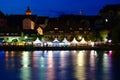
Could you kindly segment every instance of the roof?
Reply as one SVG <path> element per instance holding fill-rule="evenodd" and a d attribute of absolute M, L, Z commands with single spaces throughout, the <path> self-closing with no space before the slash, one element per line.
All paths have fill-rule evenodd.
<path fill-rule="evenodd" d="M 49 19 L 47 27 L 46 26 L 44 30 L 47 31 L 54 31 L 55 28 L 58 28 L 59 30 L 60 32 L 60 30 L 68 32 L 66 31 L 78 31 L 80 27 L 81 28 L 84 28 L 82 29 L 86 28 L 90 27 L 90 28 L 94 27 L 95 22 L 96 20 L 102 18 L 99 16 L 87 16 L 73 15 L 63 15 L 57 18 L 51 18 Z"/>
<path fill-rule="evenodd" d="M 0 17 L 3 16 L 5 16 L 1 10 L 0 13 Z"/>

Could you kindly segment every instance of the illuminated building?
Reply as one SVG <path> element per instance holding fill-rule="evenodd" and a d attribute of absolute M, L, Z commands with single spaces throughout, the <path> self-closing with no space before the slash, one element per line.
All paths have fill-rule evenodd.
<path fill-rule="evenodd" d="M 4 15 L 1 11 L 0 14 L 0 37 L 8 39 L 8 37 L 20 37 L 16 39 L 18 39 L 22 40 L 26 39 L 25 36 L 27 36 L 27 38 L 34 38 L 38 36 L 42 36 L 47 41 L 53 41 L 55 37 L 56 38 L 61 41 L 66 37 L 67 40 L 69 41 L 73 40 L 74 36 L 77 40 L 80 40 L 79 37 L 84 37 L 84 39 L 90 40 L 90 34 L 96 31 L 99 32 L 99 30 L 101 30 L 105 27 L 103 22 L 102 24 L 101 20 L 102 22 L 103 20 L 101 16 L 95 16 L 77 15 L 62 15 L 58 17 L 50 18 L 52 17 L 42 16 L 38 16 L 31 13 L 30 7 L 28 7 L 25 14 L 17 15 Z M 20 39 L 21 38 L 23 39 Z"/>

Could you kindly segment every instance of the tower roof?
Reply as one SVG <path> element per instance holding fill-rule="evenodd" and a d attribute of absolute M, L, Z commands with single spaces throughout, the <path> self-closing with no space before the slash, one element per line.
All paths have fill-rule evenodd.
<path fill-rule="evenodd" d="M 29 6 L 28 7 L 26 11 L 26 15 L 31 15 L 32 13 Z"/>

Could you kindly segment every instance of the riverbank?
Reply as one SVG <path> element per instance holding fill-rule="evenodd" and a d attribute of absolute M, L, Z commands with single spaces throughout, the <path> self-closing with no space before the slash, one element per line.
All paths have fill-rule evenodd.
<path fill-rule="evenodd" d="M 41 47 L 27 46 L 0 46 L 0 50 L 4 50 L 13 51 L 11 50 L 18 51 L 27 51 L 40 50 L 120 50 L 120 46 L 97 46 L 93 47 L 89 46 L 77 46 L 63 47 Z"/>

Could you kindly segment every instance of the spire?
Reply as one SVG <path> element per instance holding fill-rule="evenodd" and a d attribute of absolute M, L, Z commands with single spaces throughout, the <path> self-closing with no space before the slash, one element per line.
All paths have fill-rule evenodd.
<path fill-rule="evenodd" d="M 32 13 L 29 6 L 28 7 L 26 11 L 26 15 L 32 15 Z"/>
<path fill-rule="evenodd" d="M 80 14 L 82 17 L 82 10 L 80 10 Z"/>

